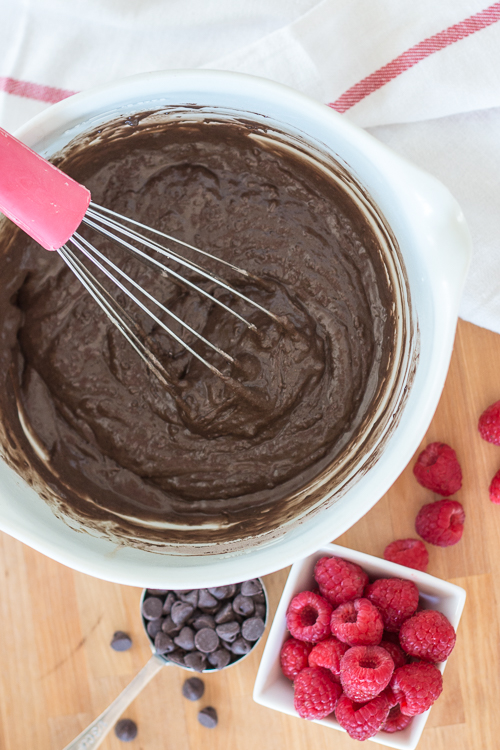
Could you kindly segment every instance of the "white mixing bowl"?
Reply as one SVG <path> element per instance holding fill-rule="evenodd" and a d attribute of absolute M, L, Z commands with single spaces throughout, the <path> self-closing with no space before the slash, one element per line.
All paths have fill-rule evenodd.
<path fill-rule="evenodd" d="M 176 555 L 167 550 L 145 550 L 124 546 L 55 514 L 36 492 L 5 463 L 0 461 L 0 529 L 52 558 L 75 569 L 106 580 L 143 587 L 185 589 L 219 585 L 264 575 L 304 557 L 347 530 L 379 500 L 408 463 L 429 425 L 444 384 L 453 345 L 459 301 L 471 253 L 470 238 L 461 210 L 449 193 L 437 180 L 411 165 L 332 110 L 288 88 L 263 79 L 216 71 L 175 71 L 136 76 L 71 97 L 43 112 L 15 134 L 44 156 L 52 156 L 78 135 L 120 115 L 188 105 L 237 114 L 306 140 L 323 153 L 336 159 L 371 197 L 390 228 L 402 257 L 411 302 L 401 308 L 399 325 L 414 329 L 410 339 L 400 339 L 407 350 L 404 380 L 396 415 L 393 402 L 386 402 L 384 433 L 377 445 L 369 447 L 356 469 L 343 479 L 342 489 L 326 490 L 322 502 L 284 534 L 230 553 Z"/>

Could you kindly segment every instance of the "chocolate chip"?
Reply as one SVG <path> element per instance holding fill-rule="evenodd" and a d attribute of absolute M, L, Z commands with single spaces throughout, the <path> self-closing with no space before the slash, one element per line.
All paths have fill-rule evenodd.
<path fill-rule="evenodd" d="M 184 626 L 180 631 L 178 635 L 174 639 L 174 643 L 181 648 L 188 651 L 192 650 L 194 647 L 194 633 L 192 629 L 188 626 Z"/>
<path fill-rule="evenodd" d="M 220 587 L 208 588 L 208 592 L 218 600 L 222 600 L 228 597 L 228 586 L 222 586 Z"/>
<path fill-rule="evenodd" d="M 168 661 L 172 662 L 181 666 L 185 666 L 184 659 L 184 655 L 182 651 L 178 650 L 176 650 L 169 654 L 168 659 Z"/>
<path fill-rule="evenodd" d="M 150 595 L 155 596 L 161 597 L 164 596 L 170 592 L 168 590 L 154 589 L 147 589 L 148 594 L 152 594 Z"/>
<path fill-rule="evenodd" d="M 253 614 L 255 606 L 252 598 L 245 596 L 239 593 L 233 600 L 233 609 L 238 615 L 248 616 Z"/>
<path fill-rule="evenodd" d="M 155 649 L 158 654 L 163 654 L 170 653 L 174 651 L 175 647 L 173 640 L 167 634 L 161 631 L 156 634 L 154 639 L 154 643 Z"/>
<path fill-rule="evenodd" d="M 263 620 L 258 617 L 251 617 L 244 621 L 241 627 L 241 632 L 243 637 L 248 641 L 254 642 L 258 640 L 262 635 L 265 629 L 265 625 Z"/>
<path fill-rule="evenodd" d="M 185 665 L 197 671 L 201 672 L 205 669 L 206 665 L 206 656 L 198 651 L 193 651 L 187 654 L 186 654 L 184 659 Z"/>
<path fill-rule="evenodd" d="M 214 630 L 210 628 L 203 628 L 196 633 L 194 641 L 197 649 L 203 653 L 209 653 L 215 651 L 219 645 L 219 638 Z"/>
<path fill-rule="evenodd" d="M 163 618 L 158 618 L 160 619 L 148 621 L 146 629 L 150 637 L 154 639 L 157 633 L 161 631 L 163 622 Z"/>
<path fill-rule="evenodd" d="M 185 681 L 182 688 L 182 693 L 184 697 L 191 701 L 195 701 L 198 700 L 203 696 L 205 687 L 203 682 L 200 678 L 193 677 L 186 680 Z"/>
<path fill-rule="evenodd" d="M 261 604 L 265 604 L 266 598 L 265 600 L 265 595 L 263 592 L 253 596 L 253 600 L 255 604 L 259 603 Z"/>
<path fill-rule="evenodd" d="M 192 590 L 193 589 L 188 589 L 186 590 L 174 590 L 175 596 L 176 594 L 179 598 L 182 595 L 190 593 Z"/>
<path fill-rule="evenodd" d="M 219 605 L 218 600 L 209 593 L 207 589 L 199 589 L 199 596 L 198 605 L 201 610 L 207 612 L 212 613 L 217 610 Z"/>
<path fill-rule="evenodd" d="M 116 737 L 120 740 L 124 742 L 129 742 L 135 739 L 138 731 L 136 723 L 130 719 L 122 719 L 117 722 L 114 729 Z"/>
<path fill-rule="evenodd" d="M 242 637 L 240 637 L 232 643 L 229 647 L 233 654 L 238 655 L 243 655 L 249 653 L 253 645 Z"/>
<path fill-rule="evenodd" d="M 216 728 L 218 721 L 216 710 L 212 707 L 207 707 L 198 712 L 198 721 L 204 726 L 208 728 Z"/>
<path fill-rule="evenodd" d="M 202 614 L 197 618 L 193 621 L 193 626 L 196 630 L 200 630 L 203 628 L 210 628 L 215 629 L 216 622 L 213 616 L 208 614 Z"/>
<path fill-rule="evenodd" d="M 265 604 L 258 603 L 256 604 L 255 605 L 255 610 L 254 615 L 263 619 L 265 618 L 266 611 L 266 607 Z"/>
<path fill-rule="evenodd" d="M 236 639 L 240 632 L 240 625 L 235 621 L 218 625 L 216 631 L 216 632 L 222 640 L 231 643 Z"/>
<path fill-rule="evenodd" d="M 163 632 L 167 633 L 168 635 L 172 635 L 179 632 L 181 626 L 177 626 L 172 619 L 170 615 L 163 620 L 161 628 Z"/>
<path fill-rule="evenodd" d="M 128 650 L 132 645 L 132 641 L 129 635 L 121 631 L 116 631 L 113 636 L 110 645 L 112 649 L 119 652 Z"/>
<path fill-rule="evenodd" d="M 163 603 L 161 599 L 157 597 L 149 597 L 143 601 L 141 610 L 144 618 L 148 620 L 154 620 L 159 618 L 162 614 L 163 607 Z"/>
<path fill-rule="evenodd" d="M 219 610 L 215 615 L 214 619 L 216 624 L 220 624 L 231 621 L 235 619 L 235 614 L 233 609 L 232 602 L 228 601 L 229 602 L 224 603 Z"/>
<path fill-rule="evenodd" d="M 219 648 L 208 656 L 208 660 L 213 667 L 217 669 L 221 669 L 229 664 L 231 657 L 231 653 L 227 649 L 223 648 Z"/>
<path fill-rule="evenodd" d="M 176 599 L 175 595 L 171 592 L 169 592 L 165 600 L 163 607 L 163 613 L 167 615 L 170 614 L 172 606 L 177 599 Z"/>
<path fill-rule="evenodd" d="M 245 596 L 253 596 L 262 592 L 262 586 L 258 579 L 253 579 L 245 581 L 241 585 L 241 594 Z"/>
<path fill-rule="evenodd" d="M 227 594 L 226 598 L 231 598 L 235 596 L 238 591 L 238 587 L 237 584 L 229 584 L 227 587 Z"/>
<path fill-rule="evenodd" d="M 184 602 L 186 602 L 193 605 L 193 608 L 196 608 L 198 606 L 199 592 L 198 590 L 193 590 L 186 593 L 179 594 L 179 599 Z"/>
<path fill-rule="evenodd" d="M 182 627 L 189 618 L 195 609 L 194 606 L 188 603 L 180 601 L 176 601 L 172 606 L 170 615 L 173 621 L 177 626 Z"/>

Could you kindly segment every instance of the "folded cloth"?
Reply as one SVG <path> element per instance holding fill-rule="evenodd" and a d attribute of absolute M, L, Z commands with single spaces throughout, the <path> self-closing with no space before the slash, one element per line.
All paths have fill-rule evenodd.
<path fill-rule="evenodd" d="M 246 72 L 280 81 L 324 102 L 445 182 L 461 205 L 473 235 L 474 255 L 460 310 L 462 318 L 500 333 L 500 213 L 497 209 L 499 187 L 495 166 L 500 159 L 500 4 L 474 0 L 421 0 L 413 5 L 395 0 L 180 0 L 142 0 L 71 0 L 11 0 L 3 6 L 0 33 L 0 125 L 12 130 L 49 105 L 73 93 L 126 75 L 153 70 L 198 67 Z"/>

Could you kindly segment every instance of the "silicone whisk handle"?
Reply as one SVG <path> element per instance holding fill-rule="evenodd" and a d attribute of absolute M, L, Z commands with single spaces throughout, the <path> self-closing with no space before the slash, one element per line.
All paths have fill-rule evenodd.
<path fill-rule="evenodd" d="M 0 128 L 0 211 L 4 214 L 47 250 L 58 250 L 72 236 L 81 222 L 90 202 L 90 192 L 6 131 Z"/>

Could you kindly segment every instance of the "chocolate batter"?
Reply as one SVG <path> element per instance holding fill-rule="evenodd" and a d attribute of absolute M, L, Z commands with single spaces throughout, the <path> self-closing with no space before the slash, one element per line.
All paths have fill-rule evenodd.
<path fill-rule="evenodd" d="M 232 366 L 160 312 L 159 316 L 229 379 L 220 379 L 126 300 L 121 301 L 150 336 L 168 374 L 169 386 L 163 387 L 56 254 L 45 252 L 12 225 L 3 228 L 0 289 L 0 406 L 4 427 L 4 453 L 20 473 L 38 486 L 43 483 L 47 500 L 57 497 L 61 509 L 95 527 L 103 524 L 125 539 L 177 543 L 221 542 L 255 535 L 279 525 L 287 514 L 287 499 L 315 477 L 344 451 L 372 410 L 387 373 L 394 334 L 393 299 L 379 245 L 362 213 L 328 175 L 289 152 L 260 144 L 250 124 L 153 123 L 139 116 L 91 136 L 59 158 L 59 166 L 90 189 L 93 201 L 173 235 L 237 264 L 259 278 L 247 280 L 211 261 L 201 262 L 276 315 L 281 324 L 191 272 L 188 277 L 256 324 L 256 333 L 203 296 L 124 255 L 110 241 L 84 229 L 86 236 L 173 312 L 237 360 Z"/>

